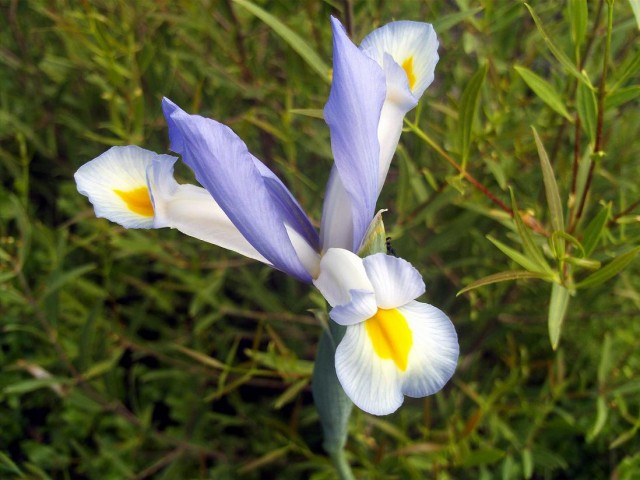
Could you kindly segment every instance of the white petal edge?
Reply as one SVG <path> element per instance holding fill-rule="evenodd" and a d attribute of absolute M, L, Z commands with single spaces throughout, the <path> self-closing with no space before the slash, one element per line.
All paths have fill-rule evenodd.
<path fill-rule="evenodd" d="M 78 191 L 88 197 L 93 206 L 97 217 L 104 218 L 128 228 L 154 228 L 154 217 L 139 214 L 130 210 L 125 202 L 114 190 L 119 190 L 125 192 L 140 188 L 148 188 L 146 173 L 147 167 L 160 155 L 136 146 L 119 146 L 113 147 L 94 159 L 81 166 L 74 175 Z M 161 155 L 166 162 L 175 162 L 177 158 L 166 155 Z"/>
<path fill-rule="evenodd" d="M 362 322 L 372 317 L 377 311 L 376 297 L 374 291 L 360 290 L 350 290 L 351 301 L 343 305 L 338 305 L 332 308 L 330 312 L 330 318 L 337 323 L 344 326 L 348 326 Z"/>
<path fill-rule="evenodd" d="M 352 202 L 343 184 L 337 169 L 334 165 L 331 171 L 327 184 L 323 206 L 320 233 L 321 247 L 324 253 L 330 248 L 339 248 L 351 250 L 353 242 L 353 223 Z"/>
<path fill-rule="evenodd" d="M 401 373 L 402 393 L 411 397 L 418 398 L 433 394 L 442 389 L 455 372 L 459 354 L 458 338 L 453 324 L 444 312 L 429 304 L 414 301 L 398 308 L 405 318 L 413 335 L 413 344 L 409 356 L 407 370 Z"/>
<path fill-rule="evenodd" d="M 348 250 L 336 248 L 331 248 L 322 257 L 320 263 L 320 272 L 313 282 L 316 287 L 332 307 L 348 304 L 351 300 L 351 290 L 360 290 L 373 292 L 373 288 L 364 268 L 362 259 Z"/>
<path fill-rule="evenodd" d="M 336 350 L 335 363 L 337 376 L 345 392 L 357 407 L 364 411 L 374 415 L 386 415 L 394 412 L 402 405 L 404 398 L 401 389 L 401 379 L 399 371 L 392 360 L 383 360 L 374 351 L 364 323 L 348 326 L 344 336 Z"/>
<path fill-rule="evenodd" d="M 379 253 L 367 257 L 362 261 L 368 278 L 371 283 L 376 294 L 377 305 L 384 309 L 391 309 L 404 305 L 422 295 L 425 290 L 425 285 L 420 274 L 410 263 L 403 259 Z"/>

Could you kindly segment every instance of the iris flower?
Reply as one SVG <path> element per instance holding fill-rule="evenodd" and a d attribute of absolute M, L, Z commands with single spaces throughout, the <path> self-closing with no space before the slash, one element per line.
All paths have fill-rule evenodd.
<path fill-rule="evenodd" d="M 332 18 L 334 45 L 333 83 L 323 114 L 330 129 L 334 164 L 327 187 L 319 235 L 304 211 L 275 173 L 249 152 L 246 145 L 230 128 L 214 120 L 189 114 L 165 97 L 161 105 L 169 128 L 170 146 L 194 172 L 202 187 L 177 183 L 172 173 L 176 157 L 154 153 L 136 146 L 114 147 L 81 167 L 75 174 L 78 190 L 89 198 L 98 217 L 104 217 L 127 228 L 175 228 L 186 234 L 266 263 L 306 283 L 314 282 L 333 307 L 331 316 L 336 322 L 350 326 L 339 348 L 342 358 L 353 357 L 353 362 L 336 363 L 343 387 L 358 406 L 374 414 L 390 413 L 401 403 L 402 395 L 421 396 L 436 392 L 450 378 L 457 359 L 457 338 L 449 319 L 416 307 L 413 299 L 425 289 L 419 274 L 404 260 L 375 256 L 362 260 L 354 260 L 374 215 L 376 203 L 401 133 L 404 115 L 414 107 L 433 78 L 438 43 L 431 25 L 414 22 L 395 22 L 371 32 L 358 48 L 349 39 L 340 23 Z M 400 369 L 390 398 L 378 395 L 376 375 L 389 379 L 388 366 Z M 359 306 L 362 295 L 383 300 L 367 300 L 370 319 L 345 318 L 336 312 Z M 367 325 L 378 325 L 378 318 L 384 318 L 381 336 L 394 329 L 394 322 L 414 340 L 392 335 L 382 343 Z M 441 367 L 439 343 L 426 340 L 432 329 L 436 339 L 446 335 L 451 344 L 443 354 L 449 361 L 447 368 Z M 392 285 L 402 291 L 416 293 L 411 299 L 400 297 L 387 298 L 380 290 Z M 379 352 L 394 347 L 399 338 L 405 364 Z M 384 282 L 368 270 L 381 262 L 389 263 Z M 358 359 L 371 358 L 371 348 L 378 357 L 367 370 Z M 349 258 L 341 269 L 337 258 Z M 360 278 L 353 289 L 350 281 Z M 400 313 L 379 314 L 387 310 Z M 368 337 L 353 332 L 368 332 Z"/>

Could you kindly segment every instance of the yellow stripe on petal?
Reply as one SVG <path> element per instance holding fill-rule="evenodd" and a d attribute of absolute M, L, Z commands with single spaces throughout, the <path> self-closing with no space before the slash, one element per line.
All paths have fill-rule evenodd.
<path fill-rule="evenodd" d="M 411 56 L 403 62 L 402 67 L 405 71 L 406 72 L 410 89 L 411 90 L 413 91 L 415 83 L 416 83 L 416 79 L 415 75 L 413 71 L 413 56 Z"/>
<path fill-rule="evenodd" d="M 143 216 L 152 217 L 154 216 L 154 212 L 148 189 L 147 187 L 139 187 L 129 191 L 113 190 L 126 204 L 129 209 L 133 212 Z"/>
<path fill-rule="evenodd" d="M 376 314 L 372 317 L 365 321 L 366 330 L 375 352 L 381 359 L 392 359 L 396 365 L 401 371 L 405 371 L 407 368 L 409 353 L 413 344 L 413 336 L 411 331 L 405 318 L 399 310 L 395 309 L 379 309 Z"/>

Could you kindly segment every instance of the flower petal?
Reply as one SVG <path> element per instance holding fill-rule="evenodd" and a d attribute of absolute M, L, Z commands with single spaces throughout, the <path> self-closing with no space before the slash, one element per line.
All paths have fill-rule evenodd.
<path fill-rule="evenodd" d="M 94 208 L 97 217 L 104 217 L 127 228 L 154 228 L 154 210 L 147 183 L 146 171 L 148 166 L 158 157 L 172 164 L 178 159 L 165 155 L 160 155 L 136 146 L 126 146 L 124 147 L 113 147 L 101 155 L 80 167 L 74 176 L 79 192 L 88 197 Z"/>
<path fill-rule="evenodd" d="M 359 247 L 368 225 L 374 215 L 378 189 L 378 176 L 379 148 L 377 134 L 380 115 L 386 92 L 384 75 L 381 68 L 350 41 L 339 21 L 332 17 L 334 45 L 334 62 L 333 80 L 329 99 L 324 109 L 324 117 L 330 129 L 332 150 L 334 155 L 336 169 L 340 177 L 342 186 L 346 191 L 351 201 L 353 236 L 349 249 L 355 251 Z M 325 200 L 335 208 L 323 210 L 323 217 L 337 215 L 336 209 L 344 209 L 345 205 L 335 201 Z M 335 245 L 330 242 L 322 245 L 325 249 Z M 335 195 L 335 191 L 329 190 L 326 196 Z M 323 232 L 323 238 L 333 238 L 327 236 Z M 325 219 L 322 224 L 328 225 Z"/>
<path fill-rule="evenodd" d="M 347 327 L 346 333 L 335 351 L 336 371 L 339 381 L 346 393 L 356 406 L 372 415 L 384 415 L 392 413 L 403 403 L 404 399 L 401 388 L 400 372 L 392 360 L 380 358 L 375 352 L 364 322 Z"/>
<path fill-rule="evenodd" d="M 173 165 L 176 159 L 171 156 L 172 161 L 167 161 L 159 155 L 148 168 L 147 172 L 156 214 L 153 227 L 158 228 L 166 227 L 175 228 L 185 234 L 206 242 L 228 249 L 270 265 L 268 261 L 248 242 L 208 192 L 204 188 L 193 185 L 179 185 L 175 180 L 173 174 Z"/>
<path fill-rule="evenodd" d="M 410 352 L 407 371 L 401 373 L 402 391 L 407 396 L 418 398 L 433 394 L 441 389 L 452 376 L 455 371 L 459 354 L 459 349 L 456 331 L 450 319 L 440 309 L 428 304 L 414 301 L 398 309 L 406 319 L 413 334 L 413 345 Z"/>
<path fill-rule="evenodd" d="M 405 85 L 409 87 L 415 98 L 419 99 L 433 80 L 435 67 L 439 59 L 437 51 L 438 47 L 438 40 L 432 25 L 426 23 L 409 21 L 397 21 L 385 25 L 373 31 L 363 39 L 360 47 L 382 67 L 385 63 L 384 59 L 385 53 L 390 55 L 393 59 L 405 72 Z"/>
<path fill-rule="evenodd" d="M 330 312 L 330 318 L 337 323 L 344 326 L 348 326 L 365 321 L 376 313 L 377 309 L 375 293 L 367 290 L 350 290 L 350 294 L 351 298 L 350 302 L 342 305 L 336 305 Z"/>
<path fill-rule="evenodd" d="M 373 292 L 373 288 L 364 268 L 362 259 L 353 253 L 345 249 L 331 248 L 323 256 L 320 262 L 320 272 L 317 278 L 313 282 L 323 295 L 329 304 L 333 307 L 340 305 L 345 305 L 352 301 L 352 290 Z"/>
<path fill-rule="evenodd" d="M 419 99 L 434 79 L 435 66 L 439 58 L 437 53 L 438 41 L 432 26 L 425 23 L 406 21 L 393 22 L 375 30 L 363 39 L 360 48 L 384 69 L 387 91 L 378 126 L 378 137 L 380 147 L 378 193 L 382 188 L 402 131 L 404 115 L 417 105 Z"/>
<path fill-rule="evenodd" d="M 408 262 L 404 259 L 379 253 L 367 257 L 363 260 L 364 268 L 376 294 L 377 305 L 381 308 L 386 309 L 396 308 L 414 300 L 425 292 L 425 285 L 419 272 Z"/>
<path fill-rule="evenodd" d="M 367 326 L 372 320 L 349 326 L 336 351 L 336 373 L 345 392 L 360 409 L 375 415 L 384 415 L 392 413 L 404 402 L 404 394 L 416 398 L 432 394 L 440 390 L 451 377 L 455 370 L 459 352 L 455 329 L 446 315 L 436 308 L 420 302 L 412 302 L 392 311 L 383 311 L 383 316 L 395 312 L 388 317 L 394 321 L 401 321 L 395 326 L 392 322 L 382 326 L 385 331 L 377 334 L 377 327 L 372 329 Z M 390 331 L 391 327 L 408 330 L 410 334 Z"/>
<path fill-rule="evenodd" d="M 273 266 L 303 281 L 311 282 L 311 276 L 298 257 L 286 230 L 287 224 L 295 230 L 306 216 L 300 208 L 294 215 L 289 209 L 298 204 L 288 195 L 283 195 L 284 186 L 274 181 L 275 175 L 264 175 L 268 169 L 249 153 L 245 144 L 231 129 L 213 120 L 196 115 L 189 115 L 165 97 L 163 101 L 163 108 L 169 128 L 172 150 L 182 155 L 183 159 L 194 171 L 199 182 L 205 187 L 242 234 Z M 305 228 L 298 232 L 303 237 L 309 234 L 309 229 Z"/>
<path fill-rule="evenodd" d="M 359 246 L 354 248 L 353 241 L 354 243 L 352 202 L 343 185 L 338 171 L 334 165 L 330 174 L 325 194 L 320 230 L 322 251 L 326 251 L 330 248 L 340 248 L 353 251 L 359 251 Z"/>

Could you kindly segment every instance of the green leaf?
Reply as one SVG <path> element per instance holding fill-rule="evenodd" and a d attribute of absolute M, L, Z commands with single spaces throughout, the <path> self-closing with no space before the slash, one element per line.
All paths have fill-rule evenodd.
<path fill-rule="evenodd" d="M 346 442 L 348 431 L 348 423 L 353 405 L 351 401 L 345 393 L 337 377 L 335 366 L 335 350 L 346 331 L 346 327 L 338 325 L 334 322 L 329 322 L 330 330 L 324 329 L 322 333 L 318 347 L 312 381 L 312 389 L 314 401 L 319 414 L 324 436 L 323 448 L 329 453 L 333 454 L 342 450 Z"/>
<path fill-rule="evenodd" d="M 635 85 L 628 87 L 619 89 L 614 92 L 607 95 L 605 99 L 605 111 L 611 110 L 623 105 L 633 100 L 634 100 L 640 96 L 640 85 Z"/>
<path fill-rule="evenodd" d="M 0 465 L 5 470 L 12 472 L 12 473 L 20 476 L 20 478 L 25 478 L 24 474 L 12 460 L 4 453 L 0 450 Z"/>
<path fill-rule="evenodd" d="M 542 170 L 547 201 L 550 213 L 550 218 L 552 227 L 555 232 L 564 232 L 564 227 L 563 208 L 561 202 L 559 191 L 554 172 L 543 144 L 535 128 L 531 127 L 533 132 Z"/>
<path fill-rule="evenodd" d="M 626 82 L 627 79 L 636 75 L 640 69 L 640 49 L 637 49 L 633 55 L 629 55 L 616 70 L 612 72 L 614 80 L 612 79 L 613 86 L 610 88 L 609 93 L 613 93 Z"/>
<path fill-rule="evenodd" d="M 380 210 L 375 216 L 369 225 L 361 245 L 357 253 L 361 257 L 365 257 L 377 253 L 386 253 L 386 236 L 384 224 L 382 220 L 382 213 L 387 210 Z"/>
<path fill-rule="evenodd" d="M 433 22 L 433 26 L 436 32 L 440 33 L 450 29 L 457 24 L 469 18 L 474 16 L 478 13 L 483 10 L 483 7 L 475 7 L 462 11 L 436 18 Z"/>
<path fill-rule="evenodd" d="M 515 195 L 512 189 L 510 189 L 513 213 L 513 218 L 522 243 L 524 252 L 528 259 L 537 265 L 536 271 L 548 272 L 552 274 L 556 273 L 551 268 L 545 259 L 541 249 L 536 244 L 528 228 L 524 224 L 521 218 L 515 198 Z"/>
<path fill-rule="evenodd" d="M 470 290 L 478 288 L 487 285 L 500 282 L 523 279 L 529 279 L 534 278 L 550 280 L 552 278 L 547 274 L 538 272 L 524 271 L 506 271 L 487 276 L 473 282 L 457 292 L 456 297 Z"/>
<path fill-rule="evenodd" d="M 610 216 L 611 208 L 611 203 L 608 203 L 589 223 L 584 230 L 582 243 L 585 253 L 585 257 L 589 257 L 593 252 L 597 246 Z"/>
<path fill-rule="evenodd" d="M 289 109 L 288 112 L 292 114 L 305 116 L 322 120 L 324 120 L 323 109 L 314 109 L 308 108 L 310 109 L 297 108 L 299 109 Z"/>
<path fill-rule="evenodd" d="M 629 0 L 629 2 L 633 12 L 639 31 L 640 29 L 640 2 L 637 1 L 639 0 Z"/>
<path fill-rule="evenodd" d="M 524 81 L 539 98 L 552 109 L 564 117 L 570 122 L 573 123 L 574 119 L 569 113 L 560 95 L 556 90 L 553 85 L 527 68 L 519 66 L 515 66 L 514 68 Z"/>
<path fill-rule="evenodd" d="M 325 80 L 330 83 L 329 73 L 330 69 L 315 51 L 309 45 L 305 40 L 278 19 L 269 13 L 248 0 L 232 0 L 237 4 L 244 8 L 264 22 L 295 51 Z"/>
<path fill-rule="evenodd" d="M 544 273 L 544 269 L 541 269 L 538 263 L 532 261 L 526 256 L 496 239 L 490 236 L 485 237 L 490 241 L 507 256 L 527 270 L 531 272 L 538 273 Z"/>
<path fill-rule="evenodd" d="M 480 92 L 488 70 L 488 64 L 484 64 L 473 76 L 465 88 L 462 95 L 459 109 L 458 130 L 462 161 L 462 169 L 464 170 L 469 156 L 471 140 L 472 127 L 475 120 L 479 104 Z"/>
<path fill-rule="evenodd" d="M 550 302 L 549 306 L 548 325 L 550 339 L 553 350 L 556 350 L 560 338 L 562 327 L 569 301 L 570 291 L 561 285 L 554 283 L 552 287 Z"/>
<path fill-rule="evenodd" d="M 587 27 L 588 13 L 587 0 L 569 0 L 568 5 L 568 12 L 571 28 L 571 36 L 575 47 L 578 48 L 584 43 Z"/>
<path fill-rule="evenodd" d="M 568 72 L 578 79 L 581 83 L 585 81 L 584 77 L 563 51 L 552 41 L 550 36 L 546 31 L 540 19 L 531 6 L 525 3 L 525 6 L 529 11 L 537 27 L 539 32 L 553 55 Z"/>
<path fill-rule="evenodd" d="M 628 252 L 617 257 L 599 270 L 590 275 L 580 282 L 575 285 L 575 288 L 590 288 L 601 284 L 613 277 L 629 265 L 640 251 L 640 247 L 636 247 Z"/>
<path fill-rule="evenodd" d="M 576 101 L 576 106 L 582 125 L 583 129 L 592 143 L 595 143 L 596 131 L 597 103 L 594 91 L 584 83 L 579 83 L 577 88 Z"/>
<path fill-rule="evenodd" d="M 606 404 L 606 400 L 602 396 L 598 396 L 597 401 L 596 418 L 594 424 L 588 433 L 586 439 L 587 443 L 591 443 L 598 435 L 601 431 L 604 426 L 605 426 L 608 415 L 608 408 Z"/>

